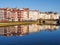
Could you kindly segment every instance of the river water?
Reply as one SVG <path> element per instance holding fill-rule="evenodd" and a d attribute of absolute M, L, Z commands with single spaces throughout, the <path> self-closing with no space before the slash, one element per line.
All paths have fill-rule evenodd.
<path fill-rule="evenodd" d="M 32 24 L 30 25 L 20 25 L 16 26 L 18 25 L 12 26 L 0 27 L 0 45 L 60 45 L 60 27 L 57 25 L 42 25 Z"/>

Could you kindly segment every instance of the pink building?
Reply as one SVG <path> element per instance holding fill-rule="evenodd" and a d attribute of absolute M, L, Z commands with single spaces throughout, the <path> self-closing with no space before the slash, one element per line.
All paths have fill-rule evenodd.
<path fill-rule="evenodd" d="M 29 16 L 29 8 L 18 9 L 16 8 L 0 8 L 0 22 L 13 21 L 22 21 L 28 18 Z"/>
<path fill-rule="evenodd" d="M 7 13 L 7 9 L 5 8 L 0 8 L 0 22 L 3 21 L 7 21 L 6 18 Z"/>

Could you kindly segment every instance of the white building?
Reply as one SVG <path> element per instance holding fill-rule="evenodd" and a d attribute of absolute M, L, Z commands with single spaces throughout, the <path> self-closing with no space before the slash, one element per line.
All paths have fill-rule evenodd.
<path fill-rule="evenodd" d="M 51 19 L 59 19 L 59 14 L 55 14 L 53 13 L 49 16 L 51 16 Z"/>
<path fill-rule="evenodd" d="M 46 14 L 44 12 L 40 12 L 39 15 L 39 19 L 45 19 Z"/>
<path fill-rule="evenodd" d="M 33 20 L 36 21 L 38 19 L 39 15 L 39 11 L 34 10 L 30 10 L 29 13 L 29 20 Z"/>
<path fill-rule="evenodd" d="M 59 14 L 57 14 L 46 12 L 40 12 L 39 15 L 39 19 L 59 19 Z"/>

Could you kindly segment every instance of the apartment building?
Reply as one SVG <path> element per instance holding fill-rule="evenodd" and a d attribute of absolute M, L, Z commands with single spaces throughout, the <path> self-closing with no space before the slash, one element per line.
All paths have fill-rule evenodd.
<path fill-rule="evenodd" d="M 0 22 L 4 22 L 13 21 L 27 21 L 25 20 L 30 21 L 35 21 L 39 19 L 59 19 L 59 14 L 54 12 L 43 12 L 36 10 L 29 10 L 29 8 L 24 8 L 20 9 L 16 8 L 0 8 Z"/>
<path fill-rule="evenodd" d="M 59 19 L 59 14 L 52 12 L 40 12 L 39 15 L 39 19 Z"/>
<path fill-rule="evenodd" d="M 30 10 L 29 13 L 29 20 L 37 21 L 36 20 L 38 19 L 39 15 L 39 11 L 37 10 Z"/>

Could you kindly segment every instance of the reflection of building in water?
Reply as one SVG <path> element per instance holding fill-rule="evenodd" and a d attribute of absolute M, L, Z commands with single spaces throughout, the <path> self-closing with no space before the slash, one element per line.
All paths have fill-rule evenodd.
<path fill-rule="evenodd" d="M 39 28 L 38 25 L 34 24 L 33 25 L 29 25 L 29 32 L 38 32 L 39 31 L 38 28 Z"/>
<path fill-rule="evenodd" d="M 28 26 L 26 25 L 21 25 L 19 26 L 14 26 L 4 27 L 0 28 L 0 35 L 10 36 L 9 35 L 11 36 L 14 35 L 21 35 L 28 34 L 29 33 Z"/>
<path fill-rule="evenodd" d="M 44 30 L 50 30 L 48 31 L 56 30 L 60 27 L 59 26 L 53 25 L 39 25 L 34 24 L 30 25 L 26 25 L 14 26 L 4 27 L 0 27 L 0 35 L 11 36 L 16 35 L 20 35 L 20 36 L 34 32 L 38 32 Z"/>
<path fill-rule="evenodd" d="M 57 30 L 59 27 L 60 26 L 52 25 L 38 25 L 40 31 L 41 30 Z"/>
<path fill-rule="evenodd" d="M 4 27 L 0 27 L 0 35 L 3 35 L 4 33 Z"/>

